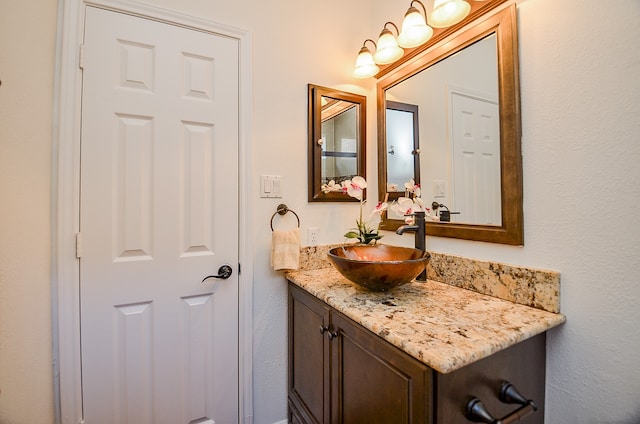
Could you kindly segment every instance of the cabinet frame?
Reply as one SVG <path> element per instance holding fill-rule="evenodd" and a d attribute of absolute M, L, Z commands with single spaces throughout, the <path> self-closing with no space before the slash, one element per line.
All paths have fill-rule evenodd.
<path fill-rule="evenodd" d="M 289 377 L 289 421 L 293 424 L 358 424 L 371 422 L 401 424 L 470 424 L 465 415 L 465 405 L 474 397 L 480 398 L 495 418 L 504 417 L 519 406 L 502 403 L 497 397 L 502 382 L 508 381 L 518 388 L 524 396 L 535 401 L 538 411 L 520 419 L 519 424 L 544 424 L 546 349 L 546 332 L 532 337 L 450 373 L 442 375 L 333 308 L 290 281 L 288 290 L 289 322 Z M 312 352 L 314 347 L 322 352 Z"/>

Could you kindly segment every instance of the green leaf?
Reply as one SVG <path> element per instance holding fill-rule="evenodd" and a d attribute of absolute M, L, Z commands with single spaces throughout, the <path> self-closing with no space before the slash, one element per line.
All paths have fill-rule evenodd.
<path fill-rule="evenodd" d="M 360 238 L 360 234 L 358 232 L 352 231 L 348 231 L 344 236 L 344 237 L 349 238 Z"/>

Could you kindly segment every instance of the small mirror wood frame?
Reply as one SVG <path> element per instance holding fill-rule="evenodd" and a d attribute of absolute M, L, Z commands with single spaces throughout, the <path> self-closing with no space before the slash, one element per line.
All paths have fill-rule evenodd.
<path fill-rule="evenodd" d="M 346 158 L 355 158 L 355 174 L 344 175 L 345 177 L 358 175 L 366 179 L 366 97 L 364 96 L 312 84 L 308 84 L 308 202 L 358 202 L 358 200 L 341 192 L 322 193 L 321 186 L 326 182 L 326 176 L 322 175 L 322 165 L 323 156 L 327 158 L 344 156 Z M 355 106 L 355 128 L 351 129 L 355 132 L 355 153 L 336 152 L 323 150 L 322 118 L 323 98 L 350 103 Z M 336 183 L 341 182 L 336 179 Z"/>
<path fill-rule="evenodd" d="M 468 17 L 459 24 L 434 33 L 434 37 L 424 45 L 408 51 L 400 60 L 382 69 L 377 76 L 378 158 L 378 176 L 379 198 L 384 199 L 387 194 L 386 165 L 386 90 L 492 33 L 496 33 L 498 49 L 498 70 L 501 166 L 501 199 L 502 225 L 480 225 L 456 223 L 427 222 L 426 231 L 428 235 L 515 245 L 524 245 L 521 140 L 521 121 L 520 110 L 516 7 L 514 3 L 495 11 L 506 0 L 493 0 L 482 3 L 475 2 Z M 403 220 L 389 219 L 385 215 L 380 228 L 393 231 L 403 224 Z M 423 148 L 421 154 L 426 155 L 430 153 Z"/>

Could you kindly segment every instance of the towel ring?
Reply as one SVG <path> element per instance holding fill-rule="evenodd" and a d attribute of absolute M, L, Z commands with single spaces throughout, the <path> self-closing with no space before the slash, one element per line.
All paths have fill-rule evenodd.
<path fill-rule="evenodd" d="M 298 222 L 298 229 L 300 226 L 300 220 L 298 216 L 293 210 L 289 209 L 287 205 L 285 204 L 279 204 L 275 213 L 272 215 L 271 220 L 271 230 L 274 231 L 273 224 L 273 219 L 275 218 L 276 214 L 278 214 L 282 216 L 286 214 L 288 212 L 290 212 L 294 214 Z"/>

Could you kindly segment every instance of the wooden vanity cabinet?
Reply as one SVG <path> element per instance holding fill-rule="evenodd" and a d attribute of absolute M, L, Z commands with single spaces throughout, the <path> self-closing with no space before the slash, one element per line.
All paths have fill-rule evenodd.
<path fill-rule="evenodd" d="M 514 422 L 529 424 L 542 424 L 544 420 L 545 352 L 545 333 L 541 334 L 446 375 L 437 372 L 353 321 L 297 286 L 289 283 L 289 421 L 294 424 L 401 424 L 405 423 L 444 424 L 469 424 L 464 415 L 466 404 L 474 397 L 479 398 L 496 419 L 502 418 L 519 407 L 500 402 L 497 395 L 503 382 L 507 381 L 515 385 L 526 398 L 534 400 L 538 408 L 536 412 Z"/>
<path fill-rule="evenodd" d="M 288 312 L 289 310 L 288 326 L 289 398 L 290 422 L 305 424 L 330 422 L 330 371 L 329 367 L 330 357 L 330 343 L 325 335 L 330 323 L 330 309 L 327 305 L 296 287 L 290 284 L 289 289 Z"/>
<path fill-rule="evenodd" d="M 290 284 L 289 295 L 289 399 L 290 423 L 427 423 L 431 414 L 432 372 L 428 367 L 363 328 L 354 322 L 296 286 Z"/>

